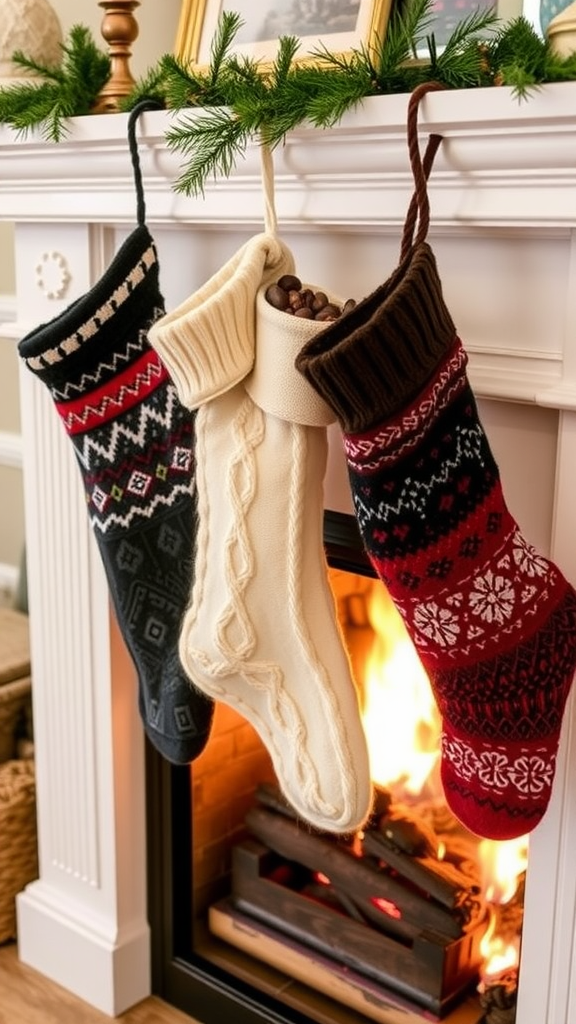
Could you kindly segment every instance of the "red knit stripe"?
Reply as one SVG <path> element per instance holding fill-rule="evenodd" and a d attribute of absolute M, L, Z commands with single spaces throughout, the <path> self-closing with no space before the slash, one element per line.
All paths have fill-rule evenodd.
<path fill-rule="evenodd" d="M 132 363 L 122 372 L 96 389 L 85 394 L 70 402 L 56 403 L 56 407 L 63 421 L 68 434 L 72 435 L 88 431 L 117 417 L 142 401 L 155 391 L 167 377 L 167 371 L 154 349 L 146 349 L 137 360 Z"/>
<path fill-rule="evenodd" d="M 420 444 L 435 421 L 467 384 L 466 370 L 467 358 L 460 339 L 456 338 L 451 348 L 433 376 L 409 406 L 376 427 L 363 432 L 344 435 L 344 446 L 348 464 L 355 472 L 365 474 L 377 472 L 385 466 L 390 467 Z"/>
<path fill-rule="evenodd" d="M 500 589 L 504 595 L 505 616 L 488 620 L 476 602 L 471 602 L 471 595 L 482 597 L 483 578 L 491 562 L 487 561 L 476 576 L 470 577 L 455 591 L 441 587 L 425 596 L 416 591 L 410 593 L 405 590 L 399 595 L 395 579 L 390 582 L 390 592 L 409 627 L 421 659 L 428 671 L 462 668 L 489 659 L 501 657 L 544 629 L 552 611 L 560 606 L 570 588 L 567 582 L 553 564 L 548 562 L 546 579 L 531 578 L 504 569 Z M 447 614 L 455 631 L 453 643 L 440 643 L 423 635 L 418 628 L 418 619 L 421 608 L 441 620 L 442 613 Z M 387 581 L 391 576 L 382 564 L 379 568 Z M 498 574 L 496 566 L 488 570 Z M 444 629 L 447 633 L 447 621 L 444 617 Z M 378 563 L 373 561 L 378 572 Z"/>

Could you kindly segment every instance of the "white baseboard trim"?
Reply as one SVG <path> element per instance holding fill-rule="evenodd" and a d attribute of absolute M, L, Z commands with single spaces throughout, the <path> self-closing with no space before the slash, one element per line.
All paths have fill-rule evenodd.
<path fill-rule="evenodd" d="M 19 956 L 22 961 L 109 1016 L 116 1017 L 151 994 L 150 951 L 150 937 L 148 923 L 142 922 L 120 934 L 107 934 L 96 914 L 93 921 L 81 920 L 74 916 L 74 908 L 66 905 L 46 884 L 39 880 L 30 884 L 16 899 L 17 909 Z"/>

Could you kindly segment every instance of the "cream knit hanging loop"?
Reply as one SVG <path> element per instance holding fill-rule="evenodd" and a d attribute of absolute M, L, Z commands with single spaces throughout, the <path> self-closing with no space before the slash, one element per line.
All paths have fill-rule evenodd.
<path fill-rule="evenodd" d="M 273 235 L 277 235 L 278 225 L 274 197 L 274 169 L 272 153 L 270 147 L 266 144 L 261 142 L 261 161 L 262 179 L 264 199 L 264 213 L 265 233 Z"/>

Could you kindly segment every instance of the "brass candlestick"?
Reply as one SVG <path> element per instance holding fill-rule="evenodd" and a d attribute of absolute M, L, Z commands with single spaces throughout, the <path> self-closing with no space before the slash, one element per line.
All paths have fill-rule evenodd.
<path fill-rule="evenodd" d="M 140 0 L 98 0 L 98 4 L 105 12 L 101 27 L 102 36 L 106 40 L 111 60 L 111 73 L 107 83 L 100 92 L 92 109 L 94 113 L 118 112 L 119 108 L 119 100 L 130 93 L 135 83 L 129 67 L 130 47 L 139 34 L 139 26 L 133 14 L 134 9 L 140 6 Z"/>

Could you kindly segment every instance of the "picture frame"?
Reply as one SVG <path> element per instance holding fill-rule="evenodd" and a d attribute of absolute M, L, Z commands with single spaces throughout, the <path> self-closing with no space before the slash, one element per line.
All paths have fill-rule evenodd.
<path fill-rule="evenodd" d="M 209 64 L 211 43 L 222 13 L 227 10 L 237 12 L 244 22 L 239 31 L 230 52 L 249 57 L 269 66 L 277 55 L 279 37 L 288 35 L 297 36 L 301 44 L 296 60 L 311 60 L 311 54 L 324 46 L 334 53 L 345 53 L 365 45 L 369 47 L 384 36 L 393 0 L 269 0 L 256 3 L 252 0 L 182 0 L 174 54 L 181 60 L 201 66 Z"/>

